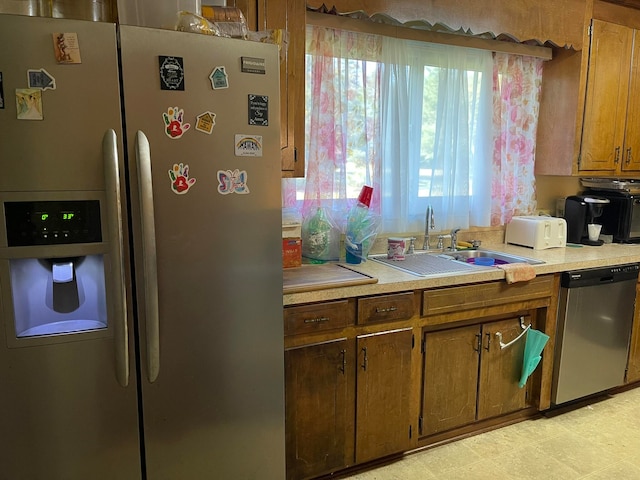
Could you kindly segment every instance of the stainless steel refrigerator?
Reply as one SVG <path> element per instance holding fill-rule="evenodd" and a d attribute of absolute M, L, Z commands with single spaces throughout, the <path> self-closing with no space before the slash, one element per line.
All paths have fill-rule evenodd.
<path fill-rule="evenodd" d="M 0 480 L 146 479 L 284 479 L 284 414 L 279 123 L 279 58 L 276 46 L 195 34 L 80 21 L 0 15 L 0 204 Z"/>

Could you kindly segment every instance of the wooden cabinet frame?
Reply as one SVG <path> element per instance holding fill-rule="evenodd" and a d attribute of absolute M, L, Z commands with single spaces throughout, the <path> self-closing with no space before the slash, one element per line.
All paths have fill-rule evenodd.
<path fill-rule="evenodd" d="M 318 460 L 314 473 L 307 475 L 299 462 L 289 479 L 312 478 L 382 457 L 447 440 L 483 429 L 494 428 L 518 418 L 524 419 L 550 407 L 559 275 L 541 275 L 530 281 L 509 285 L 502 281 L 419 290 L 284 307 L 292 333 L 284 338 L 287 359 L 287 442 L 314 441 L 302 432 L 291 430 L 297 425 L 300 429 L 307 422 L 312 422 L 304 430 L 320 432 L 326 424 L 333 430 L 347 431 L 354 441 L 345 448 L 344 457 L 331 449 L 335 444 L 322 439 L 303 449 Z M 423 370 L 424 360 L 421 339 L 426 335 L 455 328 L 476 328 L 486 343 L 486 333 L 497 348 L 494 327 L 500 327 L 506 341 L 512 339 L 520 328 L 519 315 L 528 316 L 536 327 L 550 335 L 541 363 L 528 382 L 526 403 L 509 392 L 500 391 L 505 382 L 493 372 L 505 370 L 501 365 L 492 368 L 488 355 L 484 365 L 476 364 L 484 387 L 476 388 L 489 408 L 482 407 L 477 418 L 475 400 L 473 418 L 469 422 L 430 435 L 418 433 L 423 403 Z M 318 360 L 318 376 L 328 382 L 335 377 L 337 383 L 320 388 L 311 384 L 306 387 L 293 378 L 314 370 L 314 359 L 325 359 L 324 349 L 340 352 L 336 342 L 345 342 L 347 365 L 351 378 L 342 377 L 337 364 Z M 304 403 L 309 395 L 340 413 L 349 408 L 350 425 L 347 429 L 337 417 L 317 417 L 324 425 L 314 425 L 313 418 L 297 413 L 299 422 L 293 416 L 290 404 L 295 404 L 298 394 Z M 345 317 L 330 328 L 295 328 L 307 318 L 326 317 L 333 311 Z M 335 406 L 335 387 L 345 380 L 350 383 L 348 395 L 341 395 L 340 407 Z M 319 452 L 324 451 L 333 459 L 324 464 Z M 497 359 L 513 365 L 513 360 L 501 354 Z M 394 432 L 387 437 L 381 434 L 382 430 Z M 336 467 L 336 459 L 343 461 L 342 467 Z M 323 400 L 323 392 L 329 392 L 330 396 Z M 518 356 L 515 350 L 508 353 Z M 292 461 L 288 451 L 288 463 Z"/>

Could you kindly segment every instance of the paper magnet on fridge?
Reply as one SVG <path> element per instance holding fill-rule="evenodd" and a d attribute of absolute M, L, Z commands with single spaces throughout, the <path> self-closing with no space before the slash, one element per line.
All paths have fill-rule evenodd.
<path fill-rule="evenodd" d="M 209 76 L 213 90 L 221 89 L 225 89 L 229 87 L 228 78 L 226 71 L 224 66 L 217 66 L 212 72 Z"/>
<path fill-rule="evenodd" d="M 196 119 L 195 130 L 208 134 L 211 134 L 214 126 L 215 126 L 215 122 L 216 114 L 212 112 L 208 111 L 197 116 Z"/>
<path fill-rule="evenodd" d="M 48 89 L 55 90 L 56 88 L 56 82 L 54 77 L 50 74 L 43 68 L 37 70 L 33 69 L 28 69 L 27 74 L 28 84 L 29 88 L 35 88 L 42 89 L 43 91 Z"/>
<path fill-rule="evenodd" d="M 220 169 L 217 173 L 219 183 L 218 186 L 218 192 L 224 195 L 232 193 L 241 194 L 246 194 L 250 193 L 247 184 L 247 172 L 236 169 L 232 171 L 228 170 L 224 171 Z"/>
<path fill-rule="evenodd" d="M 184 111 L 178 107 L 169 107 L 166 113 L 163 113 L 163 118 L 165 126 L 165 132 L 168 137 L 172 139 L 178 139 L 190 128 L 190 124 L 184 122 Z"/>
<path fill-rule="evenodd" d="M 189 178 L 189 166 L 185 164 L 181 163 L 179 164 L 174 164 L 172 168 L 168 172 L 171 182 L 171 188 L 174 193 L 179 194 L 186 194 L 189 190 L 196 182 L 196 178 Z"/>
<path fill-rule="evenodd" d="M 184 91 L 185 89 L 184 79 L 185 75 L 184 70 L 184 63 L 182 57 L 165 56 L 159 56 L 160 80 L 160 88 L 163 90 L 175 90 Z"/>
<path fill-rule="evenodd" d="M 16 100 L 17 118 L 20 120 L 43 120 L 42 90 L 38 89 L 16 89 Z"/>

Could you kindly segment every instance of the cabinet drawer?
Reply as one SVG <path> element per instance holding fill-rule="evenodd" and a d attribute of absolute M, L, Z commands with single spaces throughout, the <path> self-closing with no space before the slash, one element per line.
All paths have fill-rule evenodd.
<path fill-rule="evenodd" d="M 552 296 L 554 294 L 553 287 L 554 283 L 552 275 L 537 277 L 528 282 L 519 282 L 511 285 L 504 282 L 497 282 L 429 290 L 423 292 L 422 316 L 427 316 L 495 306 L 510 303 L 519 302 Z"/>
<path fill-rule="evenodd" d="M 284 325 L 285 335 L 306 334 L 328 330 L 344 328 L 349 325 L 353 325 L 355 318 L 355 302 L 344 299 L 344 300 L 288 307 L 284 311 Z"/>
<path fill-rule="evenodd" d="M 414 314 L 414 292 L 406 292 L 404 293 L 392 294 L 358 299 L 358 324 L 364 324 L 376 322 L 410 319 Z"/>

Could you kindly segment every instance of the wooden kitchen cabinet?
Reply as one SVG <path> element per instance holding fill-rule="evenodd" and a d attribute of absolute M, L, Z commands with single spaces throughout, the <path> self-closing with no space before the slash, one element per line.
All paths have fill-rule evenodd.
<path fill-rule="evenodd" d="M 285 30 L 288 34 L 288 43 L 286 51 L 281 57 L 280 70 L 280 85 L 281 149 L 282 171 L 283 177 L 304 177 L 305 139 L 305 48 L 306 22 L 306 3 L 302 0 L 288 0 L 284 1 L 266 0 L 256 0 L 254 8 L 253 0 L 241 0 L 249 15 L 257 18 L 248 19 L 250 26 L 255 24 L 258 30 L 277 29 Z"/>
<path fill-rule="evenodd" d="M 496 333 L 500 331 L 504 344 L 516 338 L 522 331 L 519 317 L 482 324 L 424 333 L 423 395 L 421 411 L 421 435 L 427 436 L 486 419 L 527 408 L 527 387 L 520 389 L 518 383 L 520 378 L 524 348 L 524 337 L 509 347 L 501 349 Z M 531 318 L 525 315 L 524 322 L 529 325 Z"/>
<path fill-rule="evenodd" d="M 640 303 L 638 300 L 640 297 L 640 282 L 636 286 L 636 299 L 634 307 L 634 318 L 631 336 L 628 362 L 625 381 L 628 383 L 632 383 L 640 381 Z"/>
<path fill-rule="evenodd" d="M 289 345 L 285 351 L 285 373 L 286 447 L 287 479 L 292 480 L 312 478 L 337 471 L 352 465 L 409 449 L 412 435 L 411 413 L 413 328 L 409 327 L 390 330 L 388 324 L 372 329 L 376 331 L 353 335 L 357 304 L 360 312 L 368 311 L 367 321 L 379 322 L 379 314 L 390 320 L 406 321 L 413 316 L 414 296 L 411 292 L 299 305 L 287 307 L 284 312 L 285 338 Z"/>
<path fill-rule="evenodd" d="M 615 176 L 637 176 L 640 171 L 640 85 L 638 66 L 640 59 L 640 10 L 596 0 L 585 30 L 584 49 L 578 51 L 560 48 L 554 49 L 552 61 L 545 62 L 544 66 L 536 148 L 535 175 Z"/>
<path fill-rule="evenodd" d="M 592 36 L 587 79 L 587 86 L 579 167 L 579 171 L 600 171 L 614 174 L 640 170 L 640 112 L 637 111 L 640 106 L 640 80 L 636 79 L 640 57 L 640 35 L 637 30 L 626 26 L 593 19 L 592 24 Z"/>
<path fill-rule="evenodd" d="M 287 479 L 291 480 L 309 478 L 341 469 L 354 463 L 354 437 L 355 341 L 344 339 L 296 348 L 285 351 L 285 360 L 286 382 L 285 386 L 286 408 L 286 451 Z"/>
<path fill-rule="evenodd" d="M 410 413 L 412 328 L 363 335 L 355 339 L 343 339 L 289 349 L 285 351 L 286 444 L 287 478 L 291 480 L 311 478 L 345 468 L 355 463 L 360 463 L 409 449 L 412 431 Z"/>
<path fill-rule="evenodd" d="M 553 352 L 553 334 L 539 368 L 523 390 L 518 386 L 522 365 L 524 338 L 507 348 L 501 350 L 496 333 L 500 331 L 505 344 L 522 333 L 520 318 L 528 325 L 532 320 L 541 331 L 555 332 L 556 293 L 559 288 L 559 275 L 541 275 L 529 281 L 513 284 L 497 281 L 342 298 L 312 303 L 292 304 L 284 307 L 285 338 L 286 442 L 287 479 L 298 480 L 328 476 L 347 468 L 436 443 L 534 414 L 549 407 Z"/>
<path fill-rule="evenodd" d="M 358 356 L 357 390 L 356 399 L 356 463 L 361 463 L 405 450 L 411 446 L 412 428 L 410 413 L 411 373 L 411 357 L 413 342 L 412 328 L 398 330 L 359 336 L 357 340 Z"/>

